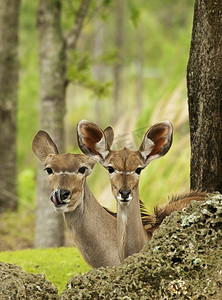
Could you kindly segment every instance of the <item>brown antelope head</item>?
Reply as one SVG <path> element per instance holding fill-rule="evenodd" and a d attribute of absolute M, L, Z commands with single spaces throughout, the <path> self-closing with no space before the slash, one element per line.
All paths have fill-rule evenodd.
<path fill-rule="evenodd" d="M 68 212 L 73 211 L 81 204 L 83 199 L 84 193 L 84 188 L 83 188 L 86 178 L 91 172 L 96 161 L 92 159 L 83 154 L 72 154 L 68 153 L 64 154 L 59 154 L 58 150 L 56 145 L 48 134 L 43 130 L 38 131 L 33 140 L 32 147 L 33 151 L 37 157 L 44 166 L 44 170 L 46 171 L 49 177 L 50 184 L 52 192 L 50 198 L 54 205 L 56 211 Z"/>
<path fill-rule="evenodd" d="M 138 198 L 138 184 L 141 171 L 153 160 L 165 155 L 171 147 L 172 141 L 173 128 L 171 123 L 167 121 L 157 123 L 148 130 L 145 135 L 141 145 L 137 151 L 132 151 L 126 148 L 121 149 L 117 151 L 112 151 L 110 148 L 112 142 L 108 141 L 102 129 L 101 129 L 95 124 L 86 120 L 82 120 L 77 127 L 77 133 L 79 146 L 83 153 L 98 160 L 108 171 L 110 174 L 111 185 L 113 194 L 117 200 L 121 205 L 128 205 L 134 197 Z"/>

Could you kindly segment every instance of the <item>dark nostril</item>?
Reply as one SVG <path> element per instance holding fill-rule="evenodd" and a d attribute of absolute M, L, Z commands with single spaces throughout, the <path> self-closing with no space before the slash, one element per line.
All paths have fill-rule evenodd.
<path fill-rule="evenodd" d="M 124 190 L 120 189 L 119 192 L 121 195 L 123 199 L 127 199 L 129 196 L 131 192 L 130 188 L 129 190 Z"/>
<path fill-rule="evenodd" d="M 68 190 L 61 189 L 60 192 L 61 201 L 62 200 L 66 200 L 70 195 L 70 191 Z"/>

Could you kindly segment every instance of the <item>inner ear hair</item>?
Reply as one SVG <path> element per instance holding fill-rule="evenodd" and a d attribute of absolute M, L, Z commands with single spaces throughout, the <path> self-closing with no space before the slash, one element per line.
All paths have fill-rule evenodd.
<path fill-rule="evenodd" d="M 162 156 L 166 154 L 170 148 L 172 144 L 173 130 L 172 124 L 170 122 L 166 121 L 164 121 L 153 126 L 153 127 L 151 131 L 147 133 L 147 138 L 153 141 L 153 142 L 155 146 L 150 154 L 150 155 L 154 155 L 158 153 L 159 153 L 160 156 Z"/>
<path fill-rule="evenodd" d="M 89 126 L 92 125 L 90 124 L 87 126 L 82 126 L 80 130 L 81 134 L 78 139 L 81 150 L 85 150 L 83 152 L 86 154 L 92 154 L 99 155 L 99 153 L 96 149 L 96 144 L 101 140 L 103 136 L 102 132 L 93 126 Z"/>
<path fill-rule="evenodd" d="M 149 129 L 145 135 L 144 139 L 141 145 L 139 150 L 144 159 L 148 162 L 152 160 L 160 157 L 166 154 L 170 148 L 172 143 L 173 128 L 171 123 L 167 121 L 165 121 L 156 124 Z"/>
<path fill-rule="evenodd" d="M 104 132 L 95 124 L 86 120 L 81 120 L 83 121 L 80 121 L 77 127 L 77 131 L 78 139 L 79 146 L 83 153 L 89 156 L 93 156 L 96 159 L 100 161 L 104 160 L 104 159 L 107 155 L 108 146 Z M 107 133 L 108 135 L 108 130 Z"/>

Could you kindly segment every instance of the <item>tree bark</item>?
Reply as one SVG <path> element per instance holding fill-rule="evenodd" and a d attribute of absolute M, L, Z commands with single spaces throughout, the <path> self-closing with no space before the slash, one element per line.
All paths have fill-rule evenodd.
<path fill-rule="evenodd" d="M 16 210 L 18 202 L 17 197 L 16 162 L 16 125 L 17 103 L 17 94 L 19 73 L 18 52 L 18 37 L 20 0 L 0 0 L 0 134 L 0 159 L 1 163 L 0 174 L 0 212 L 3 212 L 7 210 Z"/>
<path fill-rule="evenodd" d="M 66 39 L 67 41 L 67 49 L 71 49 L 72 50 L 76 48 L 77 44 L 78 41 L 81 34 L 82 29 L 85 17 L 87 15 L 91 2 L 91 0 L 82 0 L 79 7 L 78 11 L 76 15 L 75 21 L 75 25 L 74 27 L 68 35 Z"/>
<path fill-rule="evenodd" d="M 87 14 L 91 0 L 82 0 L 77 12 L 73 28 L 65 40 L 63 37 L 61 22 L 61 10 L 62 0 L 39 0 L 37 23 L 39 35 L 39 59 L 40 81 L 40 96 L 41 100 L 40 109 L 40 127 L 44 130 L 48 132 L 58 146 L 60 152 L 64 152 L 64 131 L 65 101 L 65 93 L 68 81 L 66 77 L 66 69 L 69 62 L 69 51 L 73 50 L 76 46 L 81 33 L 84 19 Z M 37 207 L 36 220 L 35 247 L 55 247 L 64 245 L 64 227 L 63 216 L 56 214 L 49 199 L 50 190 L 47 176 L 43 172 L 43 168 L 39 167 L 37 178 Z"/>
<path fill-rule="evenodd" d="M 222 166 L 222 2 L 214 0 L 196 0 L 194 14 L 194 18 L 190 56 L 187 71 L 188 99 L 189 111 L 190 132 L 191 136 L 191 189 L 196 189 L 209 192 L 217 190 L 222 193 L 222 178 L 221 174 Z"/>
<path fill-rule="evenodd" d="M 40 127 L 49 133 L 59 148 L 60 152 L 64 152 L 64 123 L 63 121 L 65 113 L 65 44 L 62 36 L 60 20 L 61 14 L 61 5 L 60 1 L 51 0 L 47 1 L 43 0 L 39 0 L 38 15 L 38 20 L 37 20 L 39 36 L 39 59 L 40 81 L 40 95 L 41 99 L 40 108 Z M 50 191 L 48 179 L 41 166 L 38 171 L 37 184 L 37 209 L 36 222 L 35 247 L 51 247 L 62 246 L 64 243 L 64 232 L 63 217 L 55 212 L 52 204 L 49 199 Z"/>
<path fill-rule="evenodd" d="M 104 34 L 103 25 L 101 20 L 97 19 L 95 22 L 95 31 L 94 36 L 95 36 L 94 40 L 93 49 L 93 56 L 95 60 L 99 60 L 97 59 L 103 54 L 104 44 Z M 93 66 L 92 70 L 93 74 L 97 81 L 101 82 L 104 78 L 104 66 L 102 63 L 98 62 Z M 96 124 L 101 124 L 102 122 L 102 117 L 101 100 L 96 94 L 95 96 L 95 120 Z"/>
<path fill-rule="evenodd" d="M 138 30 L 137 38 L 136 43 L 137 41 L 137 72 L 136 77 L 137 75 L 136 84 L 136 90 L 135 97 L 138 111 L 141 112 L 143 111 L 143 102 L 144 82 L 144 65 L 145 59 L 144 42 L 145 40 L 143 32 Z"/>
<path fill-rule="evenodd" d="M 113 73 L 114 80 L 113 95 L 113 116 L 112 118 L 114 123 L 117 121 L 119 116 L 121 104 L 121 98 L 122 78 L 123 58 L 124 36 L 124 21 L 125 5 L 125 1 L 123 0 L 117 0 L 116 3 L 115 12 L 115 16 L 116 20 L 115 21 L 115 45 L 117 53 L 116 58 L 116 62 L 114 66 Z"/>

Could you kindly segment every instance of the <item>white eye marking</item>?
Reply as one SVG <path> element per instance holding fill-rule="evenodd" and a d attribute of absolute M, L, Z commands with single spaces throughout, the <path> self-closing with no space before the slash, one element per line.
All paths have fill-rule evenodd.
<path fill-rule="evenodd" d="M 60 176 L 58 175 L 74 175 L 78 173 L 76 172 L 62 171 L 58 172 L 54 172 L 54 175 Z"/>
<path fill-rule="evenodd" d="M 126 172 L 122 171 L 115 170 L 115 173 L 119 174 L 123 174 L 130 175 L 135 173 L 135 171 Z"/>
<path fill-rule="evenodd" d="M 123 174 L 125 172 L 121 171 L 115 170 L 115 173 L 119 174 Z"/>
<path fill-rule="evenodd" d="M 129 175 L 135 174 L 136 173 L 135 169 L 134 171 L 120 171 L 113 168 L 112 165 L 107 165 L 109 166 L 104 165 L 104 166 L 109 172 L 111 177 L 114 173 L 118 174 L 122 174 Z M 139 168 L 143 169 L 145 167 L 143 167 L 139 165 L 136 170 Z"/>
<path fill-rule="evenodd" d="M 135 172 L 136 171 L 133 171 L 129 172 L 125 172 L 126 175 L 134 174 Z"/>

